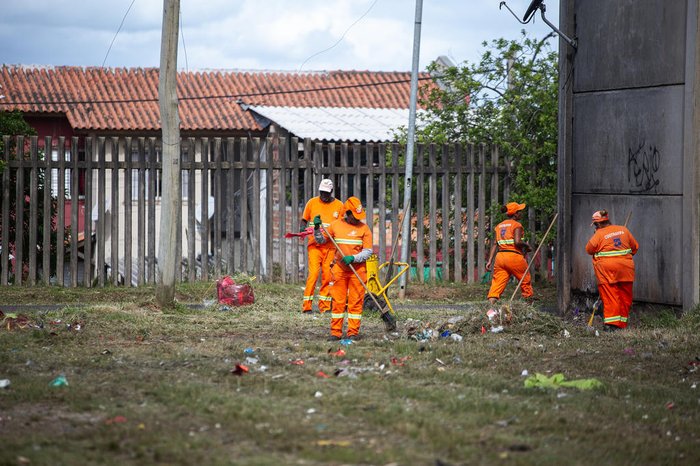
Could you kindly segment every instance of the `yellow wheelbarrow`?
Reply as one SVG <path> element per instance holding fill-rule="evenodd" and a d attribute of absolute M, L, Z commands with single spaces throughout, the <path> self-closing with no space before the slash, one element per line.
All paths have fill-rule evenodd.
<path fill-rule="evenodd" d="M 364 299 L 363 310 L 373 311 L 382 310 L 377 308 L 377 302 L 382 308 L 388 307 L 390 314 L 395 314 L 394 310 L 386 293 L 387 289 L 393 284 L 405 273 L 409 270 L 409 264 L 395 261 L 392 265 L 397 267 L 397 272 L 393 277 L 389 277 L 389 281 L 384 285 L 382 285 L 379 276 L 380 271 L 391 264 L 390 262 L 385 262 L 380 265 L 377 254 L 372 254 L 365 264 L 367 277 L 367 288 L 372 295 L 374 295 L 374 299 L 367 293 Z"/>

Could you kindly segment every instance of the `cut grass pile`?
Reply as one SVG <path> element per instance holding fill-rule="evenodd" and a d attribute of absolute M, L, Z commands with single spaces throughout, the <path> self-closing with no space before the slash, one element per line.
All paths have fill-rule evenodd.
<path fill-rule="evenodd" d="M 399 314 L 399 333 L 386 335 L 377 315 L 364 315 L 361 332 L 365 338 L 347 346 L 326 341 L 330 315 L 303 316 L 299 312 L 300 286 L 257 285 L 255 305 L 223 311 L 216 306 L 193 308 L 182 306 L 163 312 L 154 307 L 148 288 L 131 294 L 128 289 L 100 290 L 72 290 L 69 305 L 54 310 L 22 308 L 30 323 L 26 328 L 0 329 L 0 379 L 10 379 L 10 386 L 0 390 L 0 464 L 470 464 L 698 464 L 700 460 L 700 418 L 698 312 L 673 320 L 666 313 L 656 322 L 649 318 L 631 330 L 610 334 L 587 332 L 584 319 L 561 318 L 515 302 L 513 322 L 500 333 L 491 333 L 484 302 L 464 302 L 456 292 L 441 290 L 450 306 L 424 300 L 419 293 L 404 301 L 391 298 Z M 569 380 L 595 378 L 604 385 L 596 390 L 524 388 L 524 371 L 551 376 L 560 372 Z M 180 300 L 200 303 L 214 296 L 211 285 L 179 289 Z M 35 295 L 54 296 L 37 304 L 59 303 L 54 289 L 34 288 Z M 17 291 L 4 304 L 31 302 Z M 50 382 L 63 373 L 69 385 L 52 387 Z M 240 376 L 231 372 L 238 363 L 248 367 Z"/>

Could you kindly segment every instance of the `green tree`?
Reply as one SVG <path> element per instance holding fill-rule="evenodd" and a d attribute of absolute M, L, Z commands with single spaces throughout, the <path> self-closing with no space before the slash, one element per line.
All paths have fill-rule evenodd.
<path fill-rule="evenodd" d="M 9 236 L 6 240 L 0 237 L 2 245 L 8 244 L 11 255 L 16 253 L 15 246 L 17 239 L 17 207 L 16 203 L 17 177 L 18 170 L 11 170 L 4 162 L 6 154 L 10 160 L 16 160 L 20 152 L 29 159 L 28 142 L 25 138 L 25 146 L 19 151 L 17 145 L 17 136 L 31 136 L 36 135 L 36 131 L 25 121 L 20 112 L 0 112 L 0 196 L 4 191 L 4 170 L 10 170 L 9 185 L 9 220 L 8 224 Z M 43 249 L 43 222 L 38 222 L 37 243 L 33 245 L 29 245 L 29 210 L 31 201 L 30 196 L 30 169 L 24 169 L 24 188 L 22 250 L 22 270 L 26 270 L 28 266 L 28 258 L 30 247 L 37 251 L 37 257 L 41 257 Z M 51 269 L 55 268 L 56 258 L 55 254 L 57 238 L 55 220 L 57 210 L 56 199 L 52 198 L 50 207 L 51 223 Z M 45 177 L 44 170 L 39 170 L 38 177 L 36 202 L 40 213 L 45 213 L 44 202 Z M 10 136 L 8 145 L 6 147 L 4 136 Z M 2 215 L 0 215 L 0 236 L 2 231 Z M 42 159 L 44 155 L 40 153 L 38 158 Z"/>
<path fill-rule="evenodd" d="M 479 63 L 447 67 L 434 62 L 427 68 L 434 77 L 434 85 L 421 87 L 420 101 L 427 114 L 427 124 L 416 132 L 418 142 L 468 142 L 497 144 L 514 164 L 513 192 L 522 200 L 551 217 L 556 207 L 556 182 L 558 82 L 557 53 L 551 49 L 550 40 L 555 36 L 551 34 L 540 40 L 529 38 L 523 30 L 518 40 L 499 39 L 483 43 L 485 50 Z"/>

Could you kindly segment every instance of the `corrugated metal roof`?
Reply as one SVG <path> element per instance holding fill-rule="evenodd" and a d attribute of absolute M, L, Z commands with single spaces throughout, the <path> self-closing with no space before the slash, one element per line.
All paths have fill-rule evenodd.
<path fill-rule="evenodd" d="M 261 130 L 251 115 L 245 111 L 235 102 L 239 101 L 259 106 L 409 108 L 410 72 L 337 71 L 300 73 L 290 72 L 251 72 L 221 70 L 202 72 L 178 72 L 178 92 L 182 130 Z M 0 101 L 0 111 L 17 110 L 29 113 L 65 113 L 73 129 L 134 131 L 145 130 L 160 130 L 158 98 L 158 68 L 107 69 L 63 66 L 59 67 L 31 67 L 2 65 L 0 69 L 0 85 L 5 98 Z"/>
<path fill-rule="evenodd" d="M 273 122 L 298 137 L 316 140 L 371 142 L 392 141 L 396 139 L 394 135 L 397 128 L 408 125 L 409 109 L 362 108 L 356 107 L 347 108 L 329 107 L 288 107 L 250 106 L 248 109 Z"/>

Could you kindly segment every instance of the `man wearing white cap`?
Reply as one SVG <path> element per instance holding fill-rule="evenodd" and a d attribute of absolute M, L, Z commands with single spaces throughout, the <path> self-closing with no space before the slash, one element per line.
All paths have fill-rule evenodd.
<path fill-rule="evenodd" d="M 302 305 L 302 312 L 311 314 L 315 288 L 320 273 L 321 277 L 321 286 L 319 290 L 319 310 L 322 314 L 331 308 L 331 299 L 329 285 L 331 278 L 331 264 L 334 258 L 335 250 L 332 243 L 318 244 L 312 235 L 308 235 L 308 259 L 307 276 Z M 342 216 L 344 207 L 342 202 L 332 196 L 334 186 L 331 179 L 322 179 L 319 186 L 319 196 L 310 199 L 305 206 L 301 222 L 301 230 L 305 229 L 311 220 L 318 216 L 325 229 L 329 227 L 331 223 Z"/>

